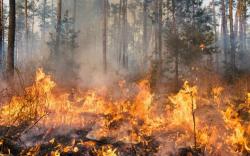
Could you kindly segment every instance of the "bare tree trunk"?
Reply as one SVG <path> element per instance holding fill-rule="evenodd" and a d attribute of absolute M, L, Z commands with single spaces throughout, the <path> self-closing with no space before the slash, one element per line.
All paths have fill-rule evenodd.
<path fill-rule="evenodd" d="M 155 51 L 154 53 L 156 61 L 158 61 L 158 58 L 159 54 L 158 56 L 159 50 L 159 36 L 158 38 L 159 32 L 158 34 L 159 30 L 158 31 L 159 27 L 158 24 L 159 26 L 159 0 L 155 0 L 155 5 L 154 3 L 155 7 L 154 9 L 155 15 L 155 26 L 154 24 L 155 32 L 155 45 L 154 49 L 155 47 Z"/>
<path fill-rule="evenodd" d="M 217 27 L 216 16 L 215 1 L 216 0 L 212 0 L 213 8 L 213 21 L 214 35 L 215 36 L 214 41 L 216 44 L 217 45 L 218 40 L 217 31 Z M 216 70 L 219 71 L 219 55 L 217 52 L 215 57 L 216 65 Z"/>
<path fill-rule="evenodd" d="M 76 27 L 76 19 L 77 5 L 77 0 L 74 0 L 74 4 L 73 13 L 73 28 L 75 31 Z"/>
<path fill-rule="evenodd" d="M 15 28 L 16 20 L 15 22 L 16 16 L 15 0 L 9 0 L 9 20 L 8 37 L 8 46 L 7 63 L 7 75 L 9 80 L 12 80 L 14 76 L 14 56 L 15 40 Z"/>
<path fill-rule="evenodd" d="M 147 54 L 148 46 L 148 42 L 147 44 L 148 40 L 148 32 L 147 28 L 148 30 L 147 24 L 148 20 L 147 22 L 148 17 L 147 8 L 147 0 L 144 0 L 143 5 L 143 55 L 144 53 L 143 59 L 144 57 L 143 61 L 145 65 L 146 60 L 144 59 L 147 57 L 145 57 Z"/>
<path fill-rule="evenodd" d="M 175 61 L 175 83 L 176 81 L 175 88 L 176 93 L 179 89 L 179 52 L 177 47 L 175 50 L 175 59 L 174 57 Z M 172 6 L 173 22 L 173 31 L 175 35 L 176 37 L 177 35 L 176 21 L 175 12 L 175 8 L 176 10 L 175 5 L 175 0 L 172 0 Z"/>
<path fill-rule="evenodd" d="M 247 17 L 247 0 L 242 0 L 241 13 L 240 18 L 241 16 L 240 26 L 241 24 L 241 30 L 240 35 L 241 41 L 240 41 L 242 45 L 242 52 L 245 53 L 247 49 L 246 48 L 246 33 Z"/>
<path fill-rule="evenodd" d="M 44 44 L 45 41 L 45 36 L 46 22 L 46 10 L 47 0 L 44 0 L 43 3 L 43 8 L 42 23 L 42 32 L 41 37 Z"/>
<path fill-rule="evenodd" d="M 60 41 L 61 29 L 61 20 L 62 16 L 61 18 L 62 6 L 62 0 L 57 0 L 57 20 L 56 31 L 57 31 L 56 38 L 56 53 L 55 55 L 56 57 L 59 52 Z"/>
<path fill-rule="evenodd" d="M 54 0 L 51 0 L 51 10 L 54 10 Z M 51 22 L 54 27 L 55 23 L 54 16 L 51 16 L 51 18 L 52 22 Z"/>
<path fill-rule="evenodd" d="M 32 16 L 32 23 L 31 30 L 32 28 L 31 32 L 32 30 L 32 34 L 34 34 L 35 20 L 35 12 L 33 9 Z M 32 36 L 31 43 L 31 52 L 34 53 L 34 36 Z"/>
<path fill-rule="evenodd" d="M 122 38 L 123 42 L 122 44 L 123 60 L 122 58 L 123 66 L 124 68 L 128 69 L 128 55 L 127 51 L 128 45 L 127 36 L 128 38 L 127 33 L 128 33 L 127 30 L 128 23 L 127 22 L 127 0 L 123 0 L 122 9 L 122 17 L 123 21 L 122 25 L 123 23 L 122 28 Z"/>
<path fill-rule="evenodd" d="M 2 32 L 2 36 L 3 34 L 2 39 L 2 46 L 3 52 L 2 50 L 3 54 L 3 66 L 6 67 L 6 63 L 5 65 L 6 60 L 5 45 L 5 26 L 4 11 L 4 5 L 3 0 L 2 1 L 2 21 L 3 25 L 2 30 L 3 28 Z"/>
<path fill-rule="evenodd" d="M 3 38 L 3 26 L 4 28 L 3 19 L 3 5 L 2 7 L 3 3 L 2 4 L 3 0 L 1 0 L 0 3 L 0 67 L 2 67 L 3 63 L 3 41 L 4 43 Z"/>
<path fill-rule="evenodd" d="M 154 64 L 155 64 L 153 68 L 156 68 L 152 70 L 156 72 L 155 77 L 155 84 L 153 85 L 157 85 L 160 84 L 162 71 L 162 33 L 162 9 L 163 1 L 161 0 L 155 0 L 155 12 L 155 26 L 154 24 L 155 30 L 155 60 Z"/>
<path fill-rule="evenodd" d="M 123 4 L 122 0 L 120 0 L 119 5 L 119 11 L 118 26 L 118 64 L 121 65 L 122 63 L 122 29 L 121 31 L 122 27 L 121 25 L 122 13 L 122 4 Z"/>
<path fill-rule="evenodd" d="M 224 57 L 226 58 L 224 58 L 226 69 L 228 68 L 228 51 L 227 36 L 227 24 L 226 11 L 225 4 L 225 0 L 221 0 L 221 4 L 222 18 L 222 26 L 223 38 L 222 36 L 223 40 L 223 45 Z"/>
<path fill-rule="evenodd" d="M 29 50 L 28 45 L 28 0 L 25 0 L 25 42 L 26 40 L 25 47 L 26 52 L 27 54 Z"/>
<path fill-rule="evenodd" d="M 239 26 L 239 36 L 238 39 L 239 38 L 238 42 L 239 40 L 239 45 L 240 55 L 242 56 L 244 55 L 243 44 L 243 30 L 244 32 L 243 28 L 244 30 L 243 25 L 243 5 L 244 1 L 243 3 L 244 0 L 239 0 L 237 5 L 237 9 L 236 14 L 238 20 L 237 25 L 238 23 L 237 27 L 234 28 L 238 30 L 238 24 Z M 236 36 L 234 37 L 237 38 L 237 36 L 235 33 Z"/>
<path fill-rule="evenodd" d="M 234 34 L 235 40 L 237 40 L 238 34 L 241 29 L 240 26 L 241 16 L 240 18 L 241 10 L 241 0 L 238 0 L 237 4 L 237 8 L 235 14 L 234 30 Z"/>
<path fill-rule="evenodd" d="M 243 48 L 245 52 L 247 49 L 246 45 L 247 45 L 246 41 L 247 43 L 247 32 L 246 34 L 247 30 L 246 31 L 247 27 L 247 10 L 248 12 L 247 5 L 247 0 L 244 0 L 243 7 Z"/>
<path fill-rule="evenodd" d="M 230 61 L 232 73 L 232 78 L 234 78 L 236 68 L 235 59 L 235 43 L 234 38 L 235 40 L 234 36 L 233 21 L 233 0 L 229 0 L 229 12 L 230 28 L 230 41 L 231 47 L 230 51 L 231 51 L 230 53 L 231 59 Z"/>
<path fill-rule="evenodd" d="M 163 0 L 159 0 L 159 4 L 158 8 L 159 10 L 159 14 L 158 19 L 159 17 L 158 22 L 159 22 L 158 27 L 159 27 L 158 30 L 158 49 L 159 61 L 158 59 L 159 63 L 159 68 L 158 66 L 159 70 L 158 68 L 159 75 L 161 78 L 162 70 L 162 23 L 163 25 L 162 18 L 162 14 Z"/>
<path fill-rule="evenodd" d="M 107 27 L 108 23 L 108 19 L 107 14 L 108 16 L 107 10 L 108 4 L 107 0 L 104 0 L 103 3 L 103 61 L 104 73 L 107 73 L 107 33 L 108 25 Z"/>

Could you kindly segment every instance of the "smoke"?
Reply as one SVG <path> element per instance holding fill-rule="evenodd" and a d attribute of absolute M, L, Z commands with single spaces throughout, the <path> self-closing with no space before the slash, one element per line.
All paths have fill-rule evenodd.
<path fill-rule="evenodd" d="M 46 22 L 48 23 L 43 34 L 42 21 L 41 17 L 37 16 L 29 18 L 29 39 L 26 43 L 25 32 L 23 27 L 24 15 L 18 16 L 17 34 L 16 51 L 16 64 L 17 68 L 26 73 L 24 76 L 31 75 L 39 67 L 43 67 L 47 72 L 52 73 L 56 80 L 60 83 L 67 84 L 67 83 L 85 87 L 89 87 L 97 85 L 108 85 L 120 79 L 123 79 L 129 75 L 131 77 L 136 76 L 146 71 L 143 65 L 148 63 L 143 62 L 145 54 L 142 51 L 142 39 L 142 33 L 133 34 L 134 29 L 133 25 L 137 23 L 136 19 L 143 15 L 129 12 L 128 17 L 129 26 L 127 32 L 129 39 L 140 44 L 136 44 L 131 41 L 128 47 L 128 63 L 129 69 L 124 69 L 121 64 L 118 63 L 118 50 L 119 40 L 116 35 L 118 35 L 118 23 L 117 19 L 118 13 L 116 13 L 115 17 L 109 15 L 108 22 L 108 45 L 107 52 L 108 72 L 104 74 L 103 59 L 103 38 L 102 34 L 103 26 L 102 3 L 98 0 L 77 0 L 76 9 L 72 3 L 72 1 L 62 0 L 62 21 L 68 11 L 68 17 L 72 19 L 74 15 L 74 8 L 76 11 L 75 24 L 74 24 L 76 35 L 75 42 L 77 47 L 71 50 L 66 50 L 64 44 L 61 44 L 58 53 L 65 53 L 64 57 L 57 57 L 52 60 L 50 55 L 54 53 L 48 43 L 55 42 L 56 30 L 56 5 L 55 1 L 52 8 L 52 1 L 48 0 L 47 4 L 53 12 L 48 14 L 52 15 L 47 17 Z M 72 54 L 73 58 L 69 64 L 68 57 L 66 57 Z M 43 1 L 39 1 L 36 6 L 43 6 Z M 69 27 L 74 27 L 71 23 Z M 71 67 L 73 61 L 74 67 Z M 114 4 L 119 4 L 114 1 Z M 111 13 L 111 8 L 108 9 Z"/>

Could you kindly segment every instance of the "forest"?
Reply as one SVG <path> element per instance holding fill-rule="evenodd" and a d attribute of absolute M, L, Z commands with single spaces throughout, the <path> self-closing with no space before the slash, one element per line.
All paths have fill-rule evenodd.
<path fill-rule="evenodd" d="M 250 0 L 0 0 L 0 156 L 250 156 L 250 82 L 250 17 Z"/>

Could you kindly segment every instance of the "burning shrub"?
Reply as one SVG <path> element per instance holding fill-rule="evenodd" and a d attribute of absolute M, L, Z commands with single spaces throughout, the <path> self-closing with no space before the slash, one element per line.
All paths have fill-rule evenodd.
<path fill-rule="evenodd" d="M 28 128 L 26 128 L 19 133 L 24 142 L 28 140 L 31 146 L 23 150 L 24 155 L 43 155 L 47 154 L 54 155 L 81 154 L 105 156 L 127 155 L 132 153 L 145 155 L 155 153 L 161 153 L 158 155 L 165 155 L 170 153 L 183 151 L 194 154 L 201 153 L 207 153 L 212 155 L 230 145 L 230 149 L 234 152 L 249 152 L 248 131 L 249 125 L 241 121 L 236 108 L 230 107 L 223 113 L 223 119 L 221 115 L 221 109 L 225 107 L 221 97 L 222 87 L 212 90 L 214 97 L 206 98 L 200 96 L 197 86 L 190 86 L 187 81 L 183 87 L 176 95 L 168 96 L 168 100 L 151 92 L 151 89 L 148 80 L 143 80 L 129 88 L 124 81 L 119 82 L 120 90 L 112 90 L 93 88 L 87 91 L 75 90 L 68 91 L 60 88 L 55 88 L 56 84 L 51 80 L 51 76 L 47 75 L 40 68 L 36 73 L 35 82 L 31 86 L 26 88 L 24 94 L 20 96 L 14 96 L 10 101 L 1 108 L 1 120 L 0 124 L 4 127 L 7 126 L 18 126 L 28 122 Z M 249 112 L 249 103 L 238 106 L 245 112 Z M 79 139 L 70 144 L 67 141 L 75 138 Z M 114 97 L 114 92 L 119 92 L 121 95 Z M 211 101 L 221 106 L 217 108 Z M 216 129 L 222 129 L 226 132 L 223 133 Z M 50 138 L 57 136 L 55 140 L 50 140 Z M 43 138 L 40 142 L 35 138 Z M 228 97 L 224 100 L 229 101 Z M 160 108 L 166 108 L 159 111 Z M 165 150 L 169 148 L 170 152 Z M 200 103 L 206 103 L 206 105 Z"/>
<path fill-rule="evenodd" d="M 36 121 L 39 117 L 43 116 L 48 113 L 47 110 L 49 104 L 48 100 L 52 90 L 55 86 L 55 83 L 52 81 L 50 76 L 46 75 L 45 74 L 42 70 L 43 69 L 38 69 L 36 73 L 35 83 L 31 86 L 26 88 L 23 96 L 14 96 L 9 103 L 4 106 L 0 111 L 1 111 L 1 119 L 2 121 L 0 123 L 4 125 L 17 125 L 24 122 L 29 122 Z"/>

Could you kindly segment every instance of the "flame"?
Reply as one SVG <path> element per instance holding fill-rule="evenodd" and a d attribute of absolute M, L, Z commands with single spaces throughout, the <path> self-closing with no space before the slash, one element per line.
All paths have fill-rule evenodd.
<path fill-rule="evenodd" d="M 114 149 L 110 146 L 102 146 L 102 148 L 96 151 L 96 155 L 99 156 L 117 156 L 116 151 L 117 153 L 117 149 Z"/>
<path fill-rule="evenodd" d="M 161 101 L 157 101 L 158 96 L 151 91 L 149 80 L 142 80 L 137 83 L 130 86 L 123 80 L 118 83 L 118 89 L 116 91 L 119 96 L 113 96 L 113 92 L 104 87 L 100 88 L 94 88 L 84 91 L 77 89 L 68 91 L 56 85 L 51 76 L 44 73 L 42 69 L 38 69 L 35 76 L 33 84 L 25 89 L 24 94 L 18 96 L 14 96 L 0 108 L 0 125 L 15 126 L 27 121 L 32 124 L 36 123 L 39 128 L 41 127 L 46 129 L 63 127 L 70 128 L 91 128 L 86 137 L 92 140 L 99 140 L 102 138 L 111 138 L 118 142 L 120 141 L 125 143 L 136 144 L 141 143 L 147 145 L 148 141 L 144 136 L 154 136 L 159 133 L 175 131 L 174 137 L 170 137 L 176 147 L 181 145 L 192 146 L 193 132 L 194 116 L 196 121 L 197 134 L 196 138 L 199 146 L 206 147 L 207 151 L 217 150 L 222 147 L 220 139 L 225 140 L 231 146 L 234 151 L 242 152 L 246 150 L 250 153 L 250 144 L 248 138 L 250 126 L 242 122 L 238 114 L 233 107 L 229 107 L 226 111 L 222 112 L 222 118 L 220 112 L 223 107 L 213 107 L 214 115 L 218 111 L 223 124 L 214 124 L 201 118 L 201 114 L 198 113 L 201 106 L 200 101 L 209 103 L 211 101 L 219 105 L 223 106 L 222 96 L 223 88 L 217 87 L 212 89 L 212 99 L 201 97 L 196 86 L 190 86 L 188 82 L 185 82 L 182 89 L 175 95 L 168 96 Z M 74 144 L 67 146 L 59 145 L 49 154 L 54 155 L 58 155 L 69 152 L 78 153 L 80 149 Z M 119 151 L 111 146 L 104 146 L 95 151 L 98 156 L 117 156 Z M 94 149 L 97 146 L 95 142 L 80 142 L 78 145 Z M 37 145 L 29 150 L 28 155 L 36 155 L 39 151 L 41 146 Z M 225 132 L 225 136 L 217 136 L 221 134 L 217 129 L 224 128 L 224 126 L 229 130 Z M 250 93 L 248 93 L 245 105 L 243 106 L 249 109 Z M 56 144 L 55 138 L 48 143 Z"/>
<path fill-rule="evenodd" d="M 192 109 L 192 103 L 194 111 L 197 107 L 196 102 L 197 88 L 196 86 L 192 87 L 189 86 L 188 82 L 185 82 L 183 88 L 175 95 L 171 97 L 169 97 L 171 101 L 174 105 L 175 109 L 173 111 L 172 118 L 173 124 L 182 125 L 189 125 L 190 127 L 190 123 L 193 123 L 193 119 L 192 114 L 193 110 Z"/>
<path fill-rule="evenodd" d="M 213 98 L 218 107 L 220 106 L 221 102 L 221 97 L 222 93 L 224 90 L 224 88 L 222 87 L 214 87 L 213 89 L 212 87 L 212 92 Z"/>
<path fill-rule="evenodd" d="M 150 89 L 149 82 L 148 80 L 144 80 L 140 82 L 139 82 L 138 86 L 139 88 L 139 92 L 135 99 L 133 107 L 133 113 L 134 115 L 146 120 L 148 120 L 149 115 L 151 106 L 152 106 L 153 99 L 154 95 L 150 93 Z"/>
<path fill-rule="evenodd" d="M 223 111 L 224 119 L 228 127 L 229 128 L 233 130 L 233 133 L 229 136 L 227 140 L 236 150 L 237 151 L 242 152 L 244 150 L 250 151 L 250 148 L 248 144 L 247 137 L 245 135 L 245 129 L 242 125 L 240 120 L 238 116 L 238 113 L 234 111 L 232 107 L 228 107 L 226 111 L 224 113 Z"/>
<path fill-rule="evenodd" d="M 8 104 L 5 104 L 5 106 L 1 108 L 1 119 L 2 119 L 0 124 L 6 125 L 10 125 L 10 124 L 14 125 L 18 122 L 26 121 L 30 120 L 34 120 L 39 116 L 46 114 L 46 108 L 49 104 L 49 100 L 48 99 L 50 98 L 52 89 L 55 87 L 55 83 L 52 81 L 50 76 L 46 75 L 45 74 L 42 70 L 43 69 L 38 69 L 36 73 L 35 83 L 31 86 L 26 88 L 25 91 L 24 95 L 20 96 L 14 96 Z"/>

